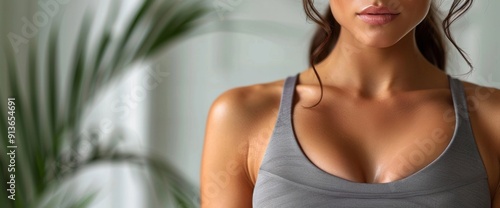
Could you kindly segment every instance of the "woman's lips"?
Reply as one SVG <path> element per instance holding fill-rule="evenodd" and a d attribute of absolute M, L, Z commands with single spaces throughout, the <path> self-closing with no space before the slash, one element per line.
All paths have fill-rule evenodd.
<path fill-rule="evenodd" d="M 387 24 L 393 21 L 393 20 L 397 18 L 400 13 L 396 11 L 392 10 L 387 7 L 381 7 L 369 6 L 365 8 L 360 12 L 356 15 L 363 21 L 368 24 L 373 25 L 382 25 Z"/>
<path fill-rule="evenodd" d="M 387 24 L 393 21 L 399 15 L 389 14 L 359 14 L 358 17 L 363 21 L 366 23 L 373 25 L 382 25 Z"/>

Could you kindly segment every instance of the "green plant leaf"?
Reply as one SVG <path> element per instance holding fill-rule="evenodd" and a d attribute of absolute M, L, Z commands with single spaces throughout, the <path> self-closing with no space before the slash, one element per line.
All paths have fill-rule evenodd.
<path fill-rule="evenodd" d="M 69 125 L 77 125 L 77 118 L 82 110 L 80 109 L 83 102 L 86 102 L 80 100 L 81 96 L 82 83 L 84 78 L 85 60 L 85 48 L 88 37 L 90 25 L 91 22 L 89 16 L 91 15 L 87 13 L 84 17 L 78 40 L 77 41 L 77 46 L 74 53 L 75 61 L 74 59 L 75 64 L 72 69 L 72 77 L 71 82 L 67 85 L 72 86 L 69 91 L 68 97 L 70 97 L 69 104 L 68 121 Z"/>
<path fill-rule="evenodd" d="M 189 30 L 193 28 L 193 22 L 203 16 L 207 12 L 206 8 L 205 8 L 200 5 L 202 3 L 195 3 L 189 6 L 192 11 L 184 13 L 179 12 L 176 16 L 172 17 L 166 24 L 167 25 L 160 33 L 160 34 L 146 54 L 149 55 L 155 54 L 154 53 L 165 44 L 174 40 L 184 33 Z"/>
<path fill-rule="evenodd" d="M 49 115 L 47 116 L 49 132 L 48 135 L 52 139 L 51 144 L 51 151 L 50 158 L 55 159 L 59 153 L 61 145 L 61 129 L 65 129 L 64 128 L 65 123 L 58 120 L 59 116 L 58 112 L 59 106 L 58 102 L 59 94 L 58 90 L 59 82 L 58 65 L 57 58 L 59 54 L 58 51 L 59 41 L 58 43 L 59 33 L 59 24 L 54 24 L 49 35 L 48 40 L 47 64 L 46 69 L 47 70 L 45 82 L 47 87 L 45 91 L 47 94 L 47 102 L 46 100 Z"/>

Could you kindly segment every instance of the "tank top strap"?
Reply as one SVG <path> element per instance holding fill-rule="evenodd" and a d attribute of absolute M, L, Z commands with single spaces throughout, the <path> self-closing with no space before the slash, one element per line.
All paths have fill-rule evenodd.
<path fill-rule="evenodd" d="M 301 156 L 301 151 L 299 147 L 296 143 L 292 126 L 292 119 L 293 103 L 295 91 L 295 87 L 299 74 L 293 76 L 292 74 L 285 79 L 282 91 L 278 114 L 272 135 L 263 158 L 260 170 L 272 170 L 279 169 L 280 164 L 287 164 L 292 158 L 293 162 L 301 164 L 305 162 Z"/>
<path fill-rule="evenodd" d="M 461 119 L 465 119 L 466 122 L 469 122 L 469 117 L 467 104 L 465 91 L 462 82 L 458 79 L 454 78 L 449 75 L 447 75 L 450 83 L 450 88 L 454 105 L 456 111 L 458 111 L 458 115 L 459 115 Z"/>
<path fill-rule="evenodd" d="M 467 155 L 469 160 L 474 161 L 472 162 L 464 163 L 471 167 L 475 167 L 475 171 L 481 175 L 486 177 L 486 170 L 481 157 L 479 151 L 473 131 L 470 119 L 467 102 L 465 90 L 463 85 L 461 81 L 448 75 L 448 77 L 450 84 L 450 88 L 452 96 L 455 109 L 455 116 L 459 118 L 455 120 L 459 123 L 455 126 L 459 129 L 455 129 L 455 136 L 457 141 L 455 141 L 454 149 L 463 154 Z"/>
<path fill-rule="evenodd" d="M 295 90 L 295 87 L 299 74 L 298 72 L 296 75 L 292 76 L 288 76 L 285 80 L 285 81 L 281 97 L 281 100 L 279 110 L 278 121 L 278 125 L 280 124 L 287 125 L 291 118 L 293 106 L 293 102 Z"/>

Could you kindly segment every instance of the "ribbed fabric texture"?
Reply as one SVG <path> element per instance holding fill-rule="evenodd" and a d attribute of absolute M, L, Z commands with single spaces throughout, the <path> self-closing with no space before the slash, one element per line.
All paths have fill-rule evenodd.
<path fill-rule="evenodd" d="M 469 119 L 464 91 L 462 84 L 458 79 L 448 76 L 455 110 L 456 120 L 455 131 L 451 140 L 443 153 L 431 163 L 414 174 L 399 180 L 388 183 L 362 183 L 354 182 L 329 174 L 313 164 L 302 151 L 296 139 L 292 123 L 293 96 L 297 79 L 299 74 L 286 78 L 282 94 L 278 117 L 259 171 L 253 194 L 253 207 L 259 208 L 296 207 L 336 207 L 361 208 L 396 207 L 411 208 L 415 207 L 464 208 L 491 208 L 491 202 L 486 171 L 476 145 Z"/>

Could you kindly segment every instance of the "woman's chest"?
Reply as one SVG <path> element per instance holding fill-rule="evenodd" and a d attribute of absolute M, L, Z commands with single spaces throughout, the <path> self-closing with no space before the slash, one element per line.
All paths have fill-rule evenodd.
<path fill-rule="evenodd" d="M 337 106 L 333 105 L 320 111 L 313 111 L 295 107 L 293 117 L 293 131 L 297 142 L 304 154 L 314 165 L 331 174 L 351 181 L 369 183 L 383 183 L 402 179 L 424 168 L 438 158 L 450 144 L 456 129 L 456 120 L 452 106 L 440 105 L 421 105 L 417 107 L 410 105 L 399 105 L 395 107 L 391 105 L 379 105 L 357 104 L 350 106 L 345 104 Z"/>

